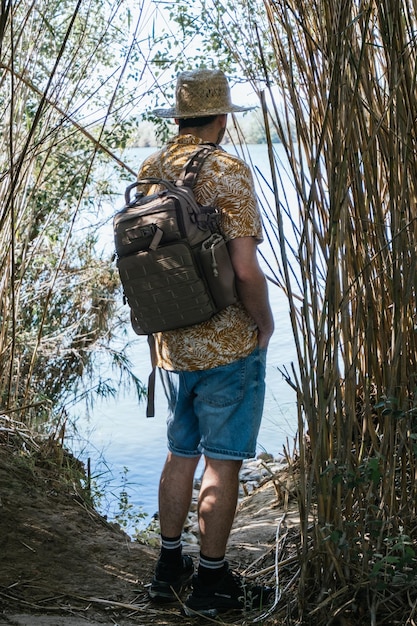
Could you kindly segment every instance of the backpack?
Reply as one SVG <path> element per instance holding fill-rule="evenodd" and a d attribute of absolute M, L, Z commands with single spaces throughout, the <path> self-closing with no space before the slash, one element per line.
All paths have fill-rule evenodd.
<path fill-rule="evenodd" d="M 220 231 L 220 210 L 214 207 L 204 207 L 197 203 L 192 189 L 204 160 L 214 148 L 206 146 L 195 153 L 184 167 L 177 181 L 173 182 L 158 178 L 139 179 L 125 190 L 125 207 L 114 216 L 114 235 L 118 269 L 124 292 L 124 300 L 130 305 L 132 324 L 137 334 L 147 334 L 187 327 L 207 320 L 222 309 L 236 301 L 233 271 L 225 240 Z M 159 190 L 151 195 L 144 195 L 139 188 L 145 185 L 157 185 Z M 131 191 L 139 189 L 131 200 Z"/>
<path fill-rule="evenodd" d="M 225 240 L 220 230 L 220 211 L 217 207 L 199 205 L 195 200 L 193 187 L 205 159 L 216 146 L 206 145 L 194 153 L 182 170 L 178 180 L 174 182 L 159 178 L 140 179 L 126 188 L 124 209 L 115 214 L 113 222 L 117 265 L 124 293 L 124 300 L 130 306 L 132 327 L 137 334 L 147 334 L 187 327 L 205 321 L 237 300 L 234 281 L 234 273 Z M 157 191 L 146 196 L 139 188 L 150 185 L 157 186 Z"/>

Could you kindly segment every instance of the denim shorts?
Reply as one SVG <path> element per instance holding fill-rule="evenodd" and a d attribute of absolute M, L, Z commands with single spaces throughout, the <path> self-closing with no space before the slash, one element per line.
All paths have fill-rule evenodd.
<path fill-rule="evenodd" d="M 171 392 L 172 417 L 168 418 L 168 449 L 177 456 L 196 457 L 202 454 L 213 459 L 232 460 L 241 460 L 254 457 L 256 453 L 256 442 L 262 417 L 265 392 L 265 376 L 266 350 L 257 348 L 246 357 L 226 365 L 205 370 L 176 372 L 176 386 Z"/>

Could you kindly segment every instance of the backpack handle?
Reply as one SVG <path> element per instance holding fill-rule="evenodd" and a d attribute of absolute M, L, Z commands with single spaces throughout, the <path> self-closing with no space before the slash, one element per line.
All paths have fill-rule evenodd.
<path fill-rule="evenodd" d="M 175 190 L 175 185 L 171 182 L 163 179 L 150 177 L 152 178 L 142 179 L 138 180 L 127 187 L 125 191 L 125 203 L 127 206 L 135 204 L 138 198 L 142 197 L 146 194 L 140 191 L 136 192 L 134 199 L 131 199 L 131 191 L 141 185 L 164 185 L 167 189 L 172 191 Z"/>

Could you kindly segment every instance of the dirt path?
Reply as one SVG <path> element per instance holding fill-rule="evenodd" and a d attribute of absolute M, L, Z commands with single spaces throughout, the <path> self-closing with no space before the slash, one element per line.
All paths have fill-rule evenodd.
<path fill-rule="evenodd" d="M 0 624 L 11 626 L 82 626 L 86 624 L 116 626 L 197 623 L 182 617 L 179 606 L 159 607 L 148 602 L 146 587 L 152 575 L 158 550 L 133 541 L 117 527 L 108 523 L 84 502 L 75 480 L 63 480 L 64 472 L 57 473 L 55 464 L 48 463 L 42 455 L 29 457 L 11 445 L 0 443 Z M 276 483 L 271 480 L 242 501 L 231 536 L 228 557 L 232 566 L 254 578 L 259 571 L 267 570 L 266 578 L 274 583 L 274 559 L 277 525 L 283 514 L 283 509 L 278 506 Z M 284 521 L 288 530 L 297 520 L 288 515 Z M 188 545 L 186 551 L 197 557 L 197 546 Z"/>

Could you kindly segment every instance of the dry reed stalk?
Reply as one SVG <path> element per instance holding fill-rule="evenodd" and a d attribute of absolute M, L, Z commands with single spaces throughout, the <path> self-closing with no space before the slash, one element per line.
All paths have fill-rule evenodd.
<path fill-rule="evenodd" d="M 302 7 L 297 1 L 265 1 L 270 41 L 277 69 L 263 67 L 267 84 L 279 90 L 280 102 L 274 105 L 277 130 L 285 146 L 300 199 L 300 217 L 294 232 L 299 232 L 297 256 L 290 261 L 297 263 L 304 305 L 300 311 L 290 297 L 291 310 L 300 322 L 293 324 L 299 359 L 299 377 L 296 385 L 300 408 L 300 454 L 312 471 L 303 475 L 301 515 L 305 516 L 311 502 L 317 500 L 317 527 L 330 533 L 324 542 L 317 533 L 318 570 L 323 588 L 336 578 L 343 583 L 356 575 L 352 559 L 364 554 L 373 561 L 372 549 L 386 550 L 386 533 L 399 533 L 401 524 L 407 524 L 407 532 L 414 532 L 415 456 L 413 439 L 416 344 L 415 321 L 416 291 L 416 234 L 417 172 L 415 120 L 417 116 L 415 57 L 416 14 L 404 3 L 314 2 Z M 281 117 L 294 120 L 296 141 L 282 131 Z M 304 563 L 303 585 L 311 579 L 311 565 Z M 372 524 L 381 526 L 372 546 Z M 294 292 L 294 282 L 286 282 L 286 293 Z M 375 406 L 385 397 L 385 406 Z M 283 255 L 282 264 L 290 262 Z"/>

